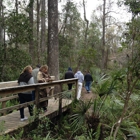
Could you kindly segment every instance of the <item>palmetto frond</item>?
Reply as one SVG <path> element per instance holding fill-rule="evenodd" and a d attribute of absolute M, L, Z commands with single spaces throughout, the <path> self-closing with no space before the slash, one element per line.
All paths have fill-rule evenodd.
<path fill-rule="evenodd" d="M 74 128 L 75 131 L 79 130 L 81 127 L 81 126 L 85 125 L 86 120 L 87 116 L 87 112 L 89 108 L 90 108 L 92 104 L 91 101 L 86 102 L 82 101 L 80 101 L 76 103 L 75 108 L 73 108 L 73 113 L 70 117 L 70 120 L 71 124 L 70 124 L 72 128 Z"/>
<path fill-rule="evenodd" d="M 100 82 L 96 84 L 92 89 L 92 90 L 95 94 L 99 94 L 97 95 L 102 96 L 110 93 L 113 88 L 111 84 L 111 82 L 109 78 L 104 78 L 106 79 L 99 79 L 102 81 L 98 81 Z"/>
<path fill-rule="evenodd" d="M 60 93 L 59 94 L 59 98 L 64 99 L 69 99 L 74 98 L 74 91 L 72 90 L 66 90 L 68 91 L 64 91 Z"/>

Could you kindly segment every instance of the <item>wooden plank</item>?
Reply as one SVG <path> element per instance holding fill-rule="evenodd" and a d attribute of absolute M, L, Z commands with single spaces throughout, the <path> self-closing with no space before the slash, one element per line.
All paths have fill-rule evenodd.
<path fill-rule="evenodd" d="M 0 90 L 0 95 L 1 97 L 8 96 L 14 94 L 22 93 L 23 92 L 35 90 L 35 87 L 33 86 L 16 86 L 18 87 L 14 87 L 2 88 Z"/>
<path fill-rule="evenodd" d="M 35 90 L 36 87 L 39 86 L 39 89 L 43 89 L 49 87 L 51 87 L 57 85 L 71 83 L 75 83 L 77 78 L 71 78 L 73 79 L 63 80 L 54 81 L 46 83 L 41 83 L 29 85 L 23 86 L 17 86 L 5 88 L 0 88 L 0 96 L 2 97 L 7 96 L 13 94 L 21 93 L 23 92 Z"/>
<path fill-rule="evenodd" d="M 23 107 L 27 107 L 27 106 L 35 103 L 37 102 L 35 101 L 29 101 L 31 102 L 27 102 L 22 104 L 15 105 L 10 107 L 4 108 L 5 106 L 1 109 L 0 108 L 0 113 L 4 113 L 4 114 L 9 111 L 9 112 L 15 110 L 19 109 Z M 54 97 L 55 96 L 46 96 L 48 97 L 41 98 L 39 99 L 37 105 L 36 103 L 37 106 L 38 109 L 38 104 L 41 102 L 48 100 Z M 58 93 L 57 95 L 59 95 Z M 4 103 L 6 103 L 5 101 Z"/>
<path fill-rule="evenodd" d="M 27 106 L 35 103 L 35 101 L 29 101 L 31 102 L 22 103 L 24 104 L 15 105 L 11 107 L 3 108 L 5 109 L 0 109 L 0 113 L 4 113 L 8 111 L 11 111 L 19 109 L 23 107 L 27 107 Z"/>
<path fill-rule="evenodd" d="M 30 125 L 30 120 L 31 120 L 35 117 L 30 117 L 29 114 L 27 107 L 25 110 L 25 116 L 29 117 L 29 120 L 21 122 L 20 119 L 20 115 L 19 111 L 16 111 L 12 113 L 5 116 L 0 117 L 0 124 L 3 121 L 5 121 L 4 126 L 4 131 L 0 133 L 0 135 L 8 133 L 16 130 L 22 127 L 24 127 L 28 125 L 29 123 Z M 54 114 L 54 116 L 53 115 L 52 116 L 53 117 L 55 116 L 59 114 L 58 113 L 58 103 L 59 101 L 54 99 L 50 99 L 49 102 L 48 107 L 48 111 L 45 113 L 39 114 L 39 119 L 40 119 L 46 116 L 50 116 L 54 113 L 52 112 L 56 112 Z M 63 99 L 62 102 L 62 106 L 63 108 L 70 104 L 71 102 L 71 100 L 67 100 Z M 64 108 L 63 112 L 65 110 Z"/>
<path fill-rule="evenodd" d="M 44 88 L 44 85 L 46 87 L 50 87 L 55 85 L 64 84 L 71 83 L 75 83 L 75 82 L 77 78 L 73 78 L 71 79 L 61 80 L 49 82 L 43 83 L 39 83 L 30 85 L 22 86 L 16 86 L 5 88 L 0 88 L 0 91 L 5 90 L 14 89 L 12 88 L 16 89 L 20 89 L 18 88 L 22 87 L 26 89 L 26 87 L 34 87 L 35 89 L 36 86 L 40 86 L 40 88 Z"/>
<path fill-rule="evenodd" d="M 18 97 L 18 95 L 12 95 L 14 96 L 5 97 L 0 99 L 0 102 L 4 102 L 10 100 L 19 98 Z"/>
<path fill-rule="evenodd" d="M 17 81 L 10 81 L 6 82 L 0 82 L 0 88 L 4 88 L 9 87 L 18 86 L 18 85 Z"/>

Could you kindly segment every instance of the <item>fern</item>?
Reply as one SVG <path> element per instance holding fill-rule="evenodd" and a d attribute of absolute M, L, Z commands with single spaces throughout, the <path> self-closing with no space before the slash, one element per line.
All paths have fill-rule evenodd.
<path fill-rule="evenodd" d="M 97 128 L 95 136 L 95 140 L 99 140 L 100 134 L 101 124 L 100 122 Z"/>

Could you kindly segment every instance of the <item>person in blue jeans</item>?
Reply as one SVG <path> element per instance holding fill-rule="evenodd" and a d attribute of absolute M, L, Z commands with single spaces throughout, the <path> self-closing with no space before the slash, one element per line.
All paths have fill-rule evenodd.
<path fill-rule="evenodd" d="M 85 82 L 85 86 L 87 93 L 90 93 L 90 90 L 91 84 L 93 81 L 92 75 L 91 75 L 89 71 L 88 70 L 84 77 Z"/>

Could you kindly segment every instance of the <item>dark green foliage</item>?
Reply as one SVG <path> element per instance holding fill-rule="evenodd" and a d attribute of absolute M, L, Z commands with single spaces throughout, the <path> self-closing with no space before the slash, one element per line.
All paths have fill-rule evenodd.
<path fill-rule="evenodd" d="M 79 101 L 75 100 L 76 101 L 72 102 L 70 109 L 70 113 L 62 118 L 59 123 L 61 124 L 59 127 L 59 125 L 54 128 L 56 129 L 55 131 L 57 132 L 55 138 L 60 138 L 60 140 L 63 139 L 74 139 L 83 138 L 81 137 L 85 138 L 85 137 L 89 140 L 91 140 L 93 138 L 94 134 L 93 135 L 93 130 L 89 129 L 88 130 L 86 119 L 87 121 L 87 112 L 90 107 L 92 103 L 90 102 Z"/>
<path fill-rule="evenodd" d="M 9 37 L 10 41 L 9 43 L 11 44 L 16 42 L 24 44 L 27 44 L 31 38 L 31 30 L 29 24 L 30 26 L 29 19 L 25 14 L 18 14 L 14 12 L 13 12 L 11 13 L 10 13 L 6 19 L 7 33 Z"/>
<path fill-rule="evenodd" d="M 134 15 L 138 15 L 140 12 L 140 1 L 136 0 L 127 0 L 124 2 L 124 6 L 125 5 L 129 6 L 130 9 L 130 13 L 131 11 Z"/>
<path fill-rule="evenodd" d="M 86 114 L 88 110 L 92 104 L 93 103 L 89 102 L 80 101 L 76 103 L 75 108 L 72 108 L 72 115 L 70 117 L 71 125 L 70 125 L 74 130 L 75 132 L 80 129 L 84 124 L 85 126 L 86 118 Z"/>
<path fill-rule="evenodd" d="M 64 68 L 62 70 L 63 72 L 65 67 L 66 71 L 68 67 L 72 65 L 74 61 L 73 54 L 73 48 L 72 39 L 61 36 L 59 36 L 59 40 L 60 46 L 59 47 L 60 55 L 59 53 L 60 68 Z"/>
<path fill-rule="evenodd" d="M 30 58 L 28 53 L 22 50 L 21 50 L 14 48 L 7 48 L 5 53 L 5 50 L 1 48 L 0 53 L 1 54 L 0 57 L 0 77 L 1 77 L 0 81 L 10 81 L 17 80 L 17 79 L 25 66 L 30 64 L 31 63 Z M 6 54 L 6 57 L 4 57 L 4 54 Z"/>
<path fill-rule="evenodd" d="M 95 62 L 96 52 L 94 48 L 88 48 L 86 49 L 84 48 L 80 50 L 78 54 L 79 54 L 79 55 L 78 59 L 81 66 L 82 64 L 85 68 L 86 70 L 88 68 L 89 69 L 95 65 Z"/>
<path fill-rule="evenodd" d="M 46 117 L 47 118 L 42 118 L 39 122 L 35 129 L 31 131 L 30 130 L 30 134 L 29 132 L 27 137 L 31 139 L 31 140 L 35 140 L 42 139 L 42 138 L 47 136 L 48 134 L 49 136 L 51 131 L 50 130 L 51 121 Z"/>

